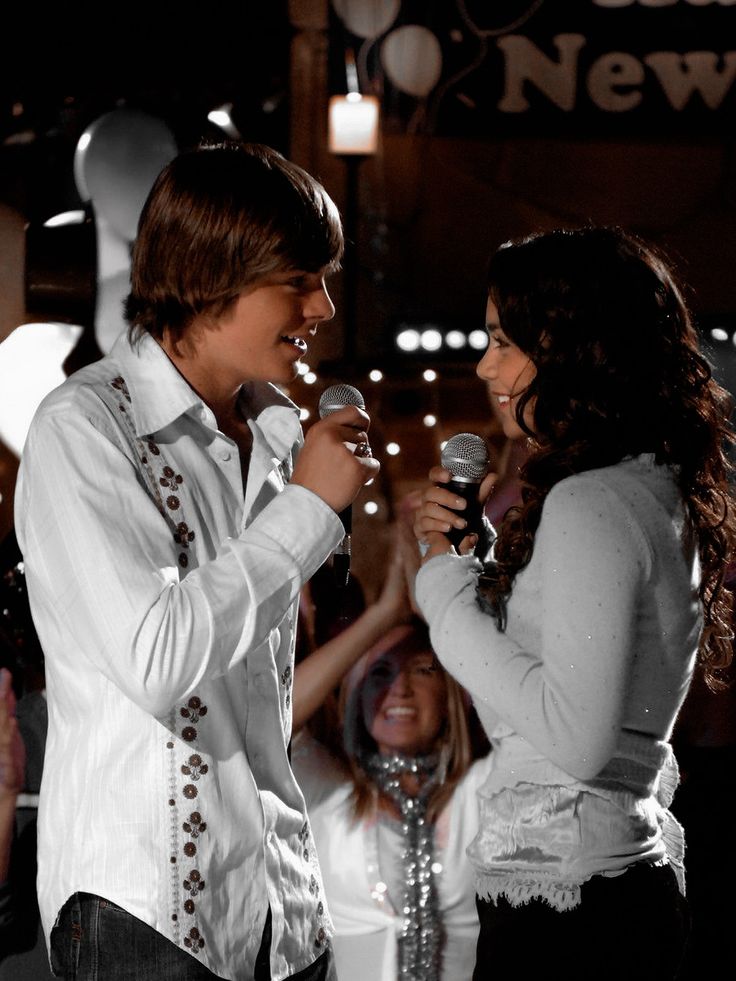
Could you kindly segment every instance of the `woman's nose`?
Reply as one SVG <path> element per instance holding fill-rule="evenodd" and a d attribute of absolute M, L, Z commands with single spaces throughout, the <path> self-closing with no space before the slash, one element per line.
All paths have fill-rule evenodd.
<path fill-rule="evenodd" d="M 411 694 L 412 691 L 411 678 L 409 671 L 400 671 L 392 683 L 391 688 L 394 694 L 403 695 Z"/>
<path fill-rule="evenodd" d="M 480 379 L 490 381 L 495 379 L 497 371 L 496 359 L 493 351 L 489 349 L 484 355 L 478 363 L 476 370 L 476 374 Z"/>

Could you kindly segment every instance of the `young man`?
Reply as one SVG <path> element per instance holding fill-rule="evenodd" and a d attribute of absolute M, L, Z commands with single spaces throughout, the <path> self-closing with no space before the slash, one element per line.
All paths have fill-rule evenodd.
<path fill-rule="evenodd" d="M 303 799 L 288 764 L 295 613 L 300 589 L 343 537 L 338 515 L 379 468 L 375 460 L 354 456 L 344 444 L 365 442 L 368 417 L 350 406 L 313 425 L 303 443 L 296 407 L 271 383 L 289 383 L 319 324 L 334 316 L 324 277 L 340 260 L 343 236 L 334 204 L 317 181 L 267 147 L 222 144 L 182 154 L 161 173 L 144 208 L 133 258 L 129 337 L 121 337 L 109 355 L 67 379 L 40 407 L 26 442 L 16 496 L 16 520 L 34 618 L 46 654 L 49 730 L 39 816 L 39 894 L 43 921 L 56 973 L 80 979 L 321 978 L 331 976 L 329 919 Z"/>

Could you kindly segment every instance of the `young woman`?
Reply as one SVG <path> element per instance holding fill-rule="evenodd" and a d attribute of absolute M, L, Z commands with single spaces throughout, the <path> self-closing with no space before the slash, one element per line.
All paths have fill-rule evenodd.
<path fill-rule="evenodd" d="M 402 565 L 392 561 L 381 596 L 355 622 L 297 665 L 294 682 L 294 725 L 302 724 L 343 673 L 338 730 L 320 741 L 302 731 L 294 741 L 292 763 L 305 796 L 335 932 L 333 946 L 338 976 L 357 981 L 395 981 L 400 978 L 440 981 L 471 981 L 478 928 L 472 873 L 464 848 L 477 829 L 476 792 L 491 768 L 489 757 L 473 763 L 467 701 L 457 684 L 443 671 L 431 649 L 426 627 L 418 617 L 404 623 L 408 609 Z"/>
<path fill-rule="evenodd" d="M 506 516 L 495 545 L 494 560 L 484 570 L 475 558 L 456 554 L 443 533 L 462 524 L 462 503 L 439 485 L 425 490 L 414 528 L 425 556 L 416 582 L 417 600 L 430 625 L 433 647 L 448 670 L 469 690 L 494 747 L 495 768 L 480 791 L 480 830 L 468 848 L 475 870 L 481 928 L 474 979 L 483 979 L 509 966 L 533 976 L 656 978 L 675 977 L 687 935 L 688 911 L 682 897 L 682 831 L 667 810 L 678 778 L 668 739 L 698 658 L 712 685 L 731 656 L 728 603 L 722 584 L 734 542 L 733 506 L 727 482 L 730 399 L 712 378 L 680 292 L 664 262 L 652 248 L 619 230 L 587 228 L 546 233 L 502 246 L 490 262 L 487 319 L 490 344 L 477 369 L 497 400 L 507 435 L 527 434 L 533 446 L 523 472 L 523 502 Z M 430 476 L 438 483 L 449 476 L 438 468 Z"/>

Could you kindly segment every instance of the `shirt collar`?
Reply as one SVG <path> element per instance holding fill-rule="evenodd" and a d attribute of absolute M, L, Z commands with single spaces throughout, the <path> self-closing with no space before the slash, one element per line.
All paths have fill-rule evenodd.
<path fill-rule="evenodd" d="M 117 340 L 111 352 L 119 366 L 131 397 L 131 412 L 137 436 L 155 434 L 186 413 L 206 407 L 204 402 L 183 377 L 154 338 L 145 333 L 135 344 L 131 344 L 125 331 Z M 244 416 L 256 419 L 276 454 L 284 459 L 291 451 L 301 432 L 298 407 L 273 384 L 260 382 L 246 382 L 241 389 L 240 399 L 244 409 Z"/>

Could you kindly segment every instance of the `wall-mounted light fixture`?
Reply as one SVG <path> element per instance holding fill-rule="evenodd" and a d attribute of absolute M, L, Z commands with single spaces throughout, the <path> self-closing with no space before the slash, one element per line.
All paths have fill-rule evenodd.
<path fill-rule="evenodd" d="M 355 359 L 357 328 L 358 262 L 358 173 L 361 162 L 378 151 L 380 113 L 378 98 L 360 93 L 354 54 L 349 49 L 346 53 L 346 70 L 347 94 L 330 97 L 328 109 L 328 150 L 345 161 L 346 176 L 344 218 L 345 248 L 343 263 L 344 305 L 344 359 L 351 362 Z"/>
<path fill-rule="evenodd" d="M 376 96 L 363 95 L 357 92 L 350 92 L 346 95 L 332 96 L 329 101 L 328 120 L 328 148 L 330 152 L 338 155 L 363 156 L 376 154 L 378 146 L 379 120 L 379 102 Z"/>

